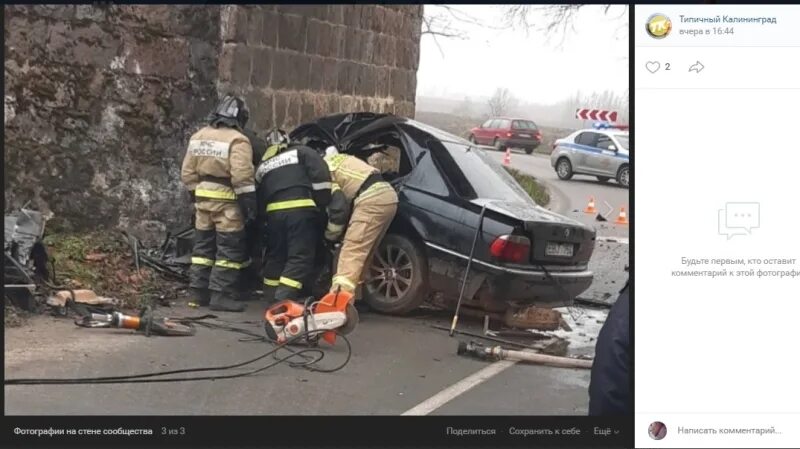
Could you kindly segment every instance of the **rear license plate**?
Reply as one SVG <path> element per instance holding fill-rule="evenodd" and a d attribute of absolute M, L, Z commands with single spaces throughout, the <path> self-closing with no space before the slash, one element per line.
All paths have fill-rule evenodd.
<path fill-rule="evenodd" d="M 531 136 L 530 134 L 519 134 L 519 137 L 528 138 L 532 137 Z"/>
<path fill-rule="evenodd" d="M 546 246 L 545 253 L 546 256 L 571 257 L 573 256 L 574 249 L 574 245 L 569 243 L 564 243 L 548 242 Z"/>

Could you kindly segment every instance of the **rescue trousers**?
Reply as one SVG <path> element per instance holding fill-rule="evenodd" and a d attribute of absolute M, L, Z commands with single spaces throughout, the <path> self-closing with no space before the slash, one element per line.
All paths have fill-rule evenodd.
<path fill-rule="evenodd" d="M 237 203 L 211 200 L 200 200 L 195 205 L 196 210 L 195 223 L 195 236 L 190 269 L 190 287 L 218 292 L 237 298 L 242 288 L 242 271 L 249 263 L 248 251 L 242 213 Z"/>
<path fill-rule="evenodd" d="M 316 254 L 321 236 L 318 210 L 314 207 L 298 208 L 267 212 L 265 238 L 267 248 L 265 260 L 263 264 L 263 281 L 267 290 L 267 298 L 274 297 L 275 301 L 290 299 L 296 300 L 309 295 L 314 281 Z"/>
<path fill-rule="evenodd" d="M 386 233 L 396 213 L 398 200 L 396 192 L 388 183 L 379 182 L 356 198 L 340 251 L 335 275 L 332 280 L 331 292 L 340 289 L 354 293 L 358 284 L 363 281 L 366 264 L 370 262 L 380 242 Z"/>

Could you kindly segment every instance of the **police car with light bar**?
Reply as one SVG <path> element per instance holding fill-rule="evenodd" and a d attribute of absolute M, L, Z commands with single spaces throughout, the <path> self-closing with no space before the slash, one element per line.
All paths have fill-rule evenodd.
<path fill-rule="evenodd" d="M 622 186 L 628 187 L 630 170 L 629 165 L 629 134 L 626 127 L 603 124 L 596 124 L 593 128 L 580 130 L 575 132 L 564 138 L 555 141 L 551 155 L 551 164 L 561 180 L 570 180 L 575 174 L 595 176 L 599 181 L 604 182 L 614 179 Z"/>

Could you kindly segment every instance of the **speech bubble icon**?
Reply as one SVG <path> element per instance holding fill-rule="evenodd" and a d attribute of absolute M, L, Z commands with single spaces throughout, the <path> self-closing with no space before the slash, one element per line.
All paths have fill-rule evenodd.
<path fill-rule="evenodd" d="M 744 229 L 747 233 L 751 233 L 751 229 L 760 227 L 760 203 L 750 203 L 739 202 L 735 203 L 726 203 L 726 213 L 725 226 L 729 229 L 733 228 Z"/>
<path fill-rule="evenodd" d="M 747 235 L 747 231 L 741 228 L 731 228 L 727 227 L 726 222 L 726 210 L 721 208 L 718 212 L 718 233 L 721 235 L 726 235 L 728 240 L 737 235 Z"/>

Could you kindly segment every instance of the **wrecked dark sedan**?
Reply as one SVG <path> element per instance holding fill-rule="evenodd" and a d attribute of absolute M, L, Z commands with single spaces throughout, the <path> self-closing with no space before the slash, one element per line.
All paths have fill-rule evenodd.
<path fill-rule="evenodd" d="M 372 308 L 385 313 L 403 314 L 414 309 L 427 299 L 446 304 L 457 302 L 470 254 L 474 254 L 461 305 L 493 311 L 502 311 L 513 305 L 566 306 L 590 286 L 594 275 L 587 267 L 595 245 L 595 231 L 578 222 L 549 211 L 537 205 L 504 168 L 467 140 L 410 119 L 387 114 L 352 113 L 328 116 L 299 126 L 291 132 L 290 137 L 320 148 L 334 145 L 341 151 L 367 160 L 374 148 L 391 148 L 400 153 L 396 171 L 384 172 L 384 177 L 397 189 L 400 202 L 395 219 L 367 269 L 363 291 L 364 298 Z"/>

